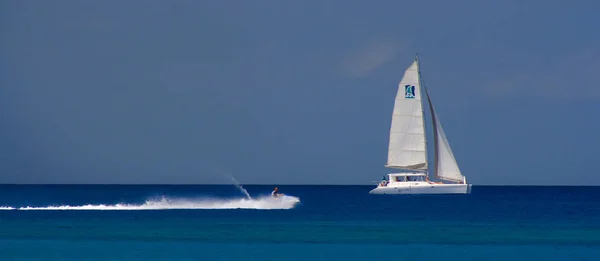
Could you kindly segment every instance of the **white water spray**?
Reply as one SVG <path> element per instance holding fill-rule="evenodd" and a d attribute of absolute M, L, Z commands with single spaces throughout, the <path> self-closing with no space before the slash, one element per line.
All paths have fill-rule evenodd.
<path fill-rule="evenodd" d="M 251 196 L 249 194 L 246 189 L 242 187 L 241 183 L 231 175 L 226 173 L 222 172 L 219 171 L 219 173 L 226 177 L 230 179 L 238 189 L 241 192 L 248 198 L 246 199 L 252 200 Z"/>
<path fill-rule="evenodd" d="M 141 204 L 129 204 L 125 203 L 115 204 L 103 204 L 71 205 L 55 205 L 40 207 L 33 207 L 29 206 L 25 207 L 3 207 L 7 210 L 23 211 L 27 210 L 31 211 L 50 210 L 129 210 L 161 210 L 184 209 L 260 209 L 264 210 L 277 209 L 292 209 L 300 202 L 299 198 L 291 196 L 285 196 L 279 199 L 275 199 L 269 196 L 265 196 L 250 200 L 245 198 L 235 199 L 228 199 L 190 198 L 171 198 L 165 197 L 149 200 Z"/>

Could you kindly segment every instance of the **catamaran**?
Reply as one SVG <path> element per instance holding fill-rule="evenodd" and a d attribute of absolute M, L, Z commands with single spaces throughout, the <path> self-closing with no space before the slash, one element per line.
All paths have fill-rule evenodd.
<path fill-rule="evenodd" d="M 387 174 L 370 193 L 371 194 L 465 194 L 470 193 L 471 184 L 467 184 L 466 177 L 462 175 L 435 111 L 429 94 L 423 83 L 419 67 L 418 54 L 409 68 L 405 70 L 404 76 L 399 83 L 393 110 L 389 139 L 387 168 L 396 169 L 400 172 Z M 435 182 L 429 179 L 424 112 L 422 94 L 426 96 L 429 106 L 429 110 L 433 124 L 434 146 L 434 160 L 433 177 L 442 181 Z"/>

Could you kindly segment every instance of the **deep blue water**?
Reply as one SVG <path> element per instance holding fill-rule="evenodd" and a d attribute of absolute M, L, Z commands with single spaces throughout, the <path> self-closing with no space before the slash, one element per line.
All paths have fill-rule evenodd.
<path fill-rule="evenodd" d="M 508 187 L 474 186 L 470 195 L 369 195 L 370 186 L 279 186 L 282 193 L 300 198 L 298 204 L 273 202 L 260 198 L 272 190 L 273 186 L 244 186 L 255 200 L 249 201 L 232 185 L 199 185 L 0 185 L 0 211 L 0 260 L 310 260 L 372 260 L 381 258 L 403 260 L 527 260 L 538 258 L 549 260 L 599 260 L 600 254 L 600 187 Z M 48 211 L 47 207 L 61 208 Z"/>

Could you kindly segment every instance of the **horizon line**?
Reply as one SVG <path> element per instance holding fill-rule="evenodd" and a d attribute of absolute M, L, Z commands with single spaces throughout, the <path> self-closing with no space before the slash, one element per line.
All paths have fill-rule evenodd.
<path fill-rule="evenodd" d="M 226 183 L 0 183 L 0 185 L 30 185 L 39 186 L 48 185 L 93 185 L 104 186 L 108 185 L 121 186 L 193 186 L 212 186 L 210 185 L 219 186 L 233 186 L 236 184 Z M 560 185 L 550 184 L 546 185 L 542 184 L 477 184 L 479 185 L 471 184 L 475 187 L 600 187 L 600 184 L 594 185 Z M 246 186 L 248 185 L 253 186 L 376 186 L 372 184 L 300 184 L 286 184 L 274 183 L 270 184 L 262 183 L 248 183 L 239 185 Z"/>

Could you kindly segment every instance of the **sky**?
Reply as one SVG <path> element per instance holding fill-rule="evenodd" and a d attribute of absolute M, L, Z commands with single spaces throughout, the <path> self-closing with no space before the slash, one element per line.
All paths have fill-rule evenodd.
<path fill-rule="evenodd" d="M 600 20 L 596 17 L 600 2 L 542 0 L 466 1 L 354 1 L 262 1 L 108 0 L 104 1 L 64 0 L 0 0 L 0 183 L 205 184 L 230 182 L 224 175 L 234 175 L 242 184 L 371 184 L 390 171 L 385 168 L 391 115 L 398 82 L 418 51 L 423 76 L 461 171 L 473 185 L 600 185 L 600 168 L 594 163 L 598 156 L 600 125 Z"/>

